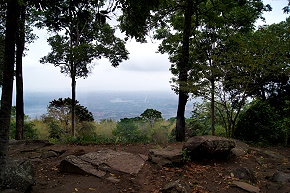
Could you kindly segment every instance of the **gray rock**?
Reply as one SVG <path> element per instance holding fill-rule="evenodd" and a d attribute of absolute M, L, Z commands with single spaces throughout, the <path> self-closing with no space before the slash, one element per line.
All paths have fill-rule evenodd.
<path fill-rule="evenodd" d="M 255 193 L 259 193 L 260 191 L 261 190 L 257 187 L 244 182 L 234 181 L 233 180 L 233 185 L 235 185 L 240 188 L 248 192 Z"/>
<path fill-rule="evenodd" d="M 187 193 L 187 190 L 180 184 L 180 180 L 176 180 L 176 181 L 171 182 L 167 184 L 162 188 L 161 192 L 164 193 Z"/>
<path fill-rule="evenodd" d="M 257 179 L 253 171 L 249 169 L 244 167 L 239 167 L 241 168 L 237 168 L 233 170 L 234 177 L 237 178 L 249 181 L 252 183 L 256 183 L 257 181 Z"/>
<path fill-rule="evenodd" d="M 64 160 L 62 160 L 59 166 L 60 172 L 66 173 L 89 174 L 102 178 L 104 178 L 108 172 L 116 174 L 120 174 L 124 173 L 133 175 L 137 175 L 141 169 L 145 162 L 140 156 L 125 152 L 118 152 L 111 150 L 100 150 L 100 151 L 88 153 L 81 156 L 77 156 L 71 155 L 67 156 Z"/>
<path fill-rule="evenodd" d="M 8 159 L 7 161 L 3 186 L 7 189 L 13 189 L 23 193 L 27 191 L 32 185 L 35 185 L 33 167 L 30 161 L 28 160 L 21 159 L 13 160 Z"/>
<path fill-rule="evenodd" d="M 106 172 L 101 171 L 95 167 L 90 163 L 86 161 L 85 161 L 78 157 L 73 155 L 70 155 L 60 162 L 59 168 L 60 172 L 65 173 L 70 173 L 81 174 L 85 175 L 88 174 L 96 176 L 101 178 L 105 176 L 106 174 Z"/>
<path fill-rule="evenodd" d="M 246 154 L 247 152 L 248 154 L 249 149 L 249 145 L 248 145 L 245 143 L 239 140 L 233 139 L 233 140 L 235 143 L 235 147 L 231 150 L 232 154 L 238 157 L 238 156 L 242 156 Z"/>
<path fill-rule="evenodd" d="M 14 189 L 7 189 L 0 192 L 3 193 L 22 193 Z"/>
<path fill-rule="evenodd" d="M 149 150 L 148 159 L 148 160 L 161 166 L 164 166 L 170 164 L 176 164 L 181 163 L 182 159 L 182 150 L 180 149 L 172 149 L 167 148 L 163 149 L 153 149 Z"/>
<path fill-rule="evenodd" d="M 41 158 L 45 158 L 43 159 L 54 157 L 58 157 L 58 154 L 56 152 L 52 151 L 49 151 L 42 153 Z"/>
<path fill-rule="evenodd" d="M 187 151 L 188 155 L 193 159 L 215 158 L 227 158 L 230 154 L 231 156 L 231 151 L 235 146 L 235 142 L 232 140 L 223 137 L 211 136 L 196 136 L 191 138 L 184 144 L 183 149 Z"/>
<path fill-rule="evenodd" d="M 290 173 L 277 172 L 273 174 L 272 181 L 277 182 L 290 182 Z"/>
<path fill-rule="evenodd" d="M 119 183 L 120 182 L 120 178 L 119 180 L 118 178 L 114 176 L 111 176 L 106 179 L 113 183 Z"/>

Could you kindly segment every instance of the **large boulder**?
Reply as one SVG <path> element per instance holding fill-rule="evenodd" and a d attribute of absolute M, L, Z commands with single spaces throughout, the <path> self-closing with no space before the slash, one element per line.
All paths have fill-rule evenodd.
<path fill-rule="evenodd" d="M 8 159 L 6 165 L 4 181 L 3 186 L 6 189 L 13 189 L 23 193 L 28 191 L 27 190 L 33 185 L 35 185 L 34 176 L 33 166 L 29 160 L 22 159 L 12 160 Z"/>
<path fill-rule="evenodd" d="M 232 140 L 223 137 L 211 136 L 207 135 L 209 136 L 195 136 L 191 138 L 184 144 L 183 149 L 191 158 L 192 159 L 196 159 L 215 158 L 228 158 L 231 154 L 231 150 L 236 147 L 235 146 L 235 142 Z"/>

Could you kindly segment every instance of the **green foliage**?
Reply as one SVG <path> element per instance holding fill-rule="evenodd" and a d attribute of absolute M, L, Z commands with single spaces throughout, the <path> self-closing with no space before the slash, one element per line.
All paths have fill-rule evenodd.
<path fill-rule="evenodd" d="M 117 128 L 112 131 L 112 134 L 118 138 L 118 140 L 124 143 L 135 143 L 137 142 L 142 143 L 146 143 L 148 142 L 148 138 L 147 135 L 138 128 L 134 120 L 135 119 L 129 118 L 123 118 L 125 119 L 121 119 L 117 124 Z"/>
<path fill-rule="evenodd" d="M 268 101 L 257 100 L 252 103 L 248 110 L 247 110 L 240 115 L 240 118 L 237 124 L 235 135 L 236 138 L 254 143 L 278 144 L 282 142 L 282 139 L 285 139 L 283 132 L 285 133 L 282 128 L 287 128 L 280 124 L 285 121 L 284 115 L 279 114 L 274 107 L 270 105 Z M 287 126 L 287 121 L 285 123 Z"/>
<path fill-rule="evenodd" d="M 147 109 L 140 115 L 142 119 L 149 122 L 151 126 L 152 129 L 154 123 L 155 122 L 162 119 L 162 113 L 154 109 Z"/>
<path fill-rule="evenodd" d="M 65 129 L 62 127 L 61 126 L 57 121 L 53 120 L 53 121 L 48 122 L 49 132 L 49 138 L 52 138 L 60 140 L 64 138 L 66 133 Z"/>
<path fill-rule="evenodd" d="M 71 115 L 72 103 L 72 99 L 68 98 L 63 99 L 59 98 L 58 100 L 54 100 L 50 102 L 47 108 L 48 113 L 47 114 L 42 116 L 42 118 L 45 122 L 49 123 L 51 121 L 59 121 L 58 125 L 68 133 L 71 123 Z M 88 111 L 86 107 L 80 105 L 78 101 L 76 101 L 76 109 L 75 107 L 76 115 L 76 121 L 78 125 L 76 126 L 82 128 L 83 126 L 83 122 L 93 122 L 94 120 L 92 113 Z"/>
<path fill-rule="evenodd" d="M 93 122 L 84 121 L 80 123 L 80 126 L 78 130 L 78 135 L 81 136 L 87 136 L 95 134 L 95 131 L 96 127 L 94 122 Z"/>
<path fill-rule="evenodd" d="M 25 122 L 24 120 L 24 139 L 39 139 L 39 133 L 37 129 L 35 128 L 35 124 L 31 121 L 26 120 Z M 15 138 L 16 126 L 16 121 L 14 120 L 11 121 L 10 132 L 10 138 L 13 139 Z"/>

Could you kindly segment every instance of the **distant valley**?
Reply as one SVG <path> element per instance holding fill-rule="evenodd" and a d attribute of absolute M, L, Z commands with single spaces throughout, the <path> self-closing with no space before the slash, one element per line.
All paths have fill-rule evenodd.
<path fill-rule="evenodd" d="M 162 112 L 163 118 L 168 119 L 176 116 L 178 97 L 173 92 L 157 91 L 95 91 L 93 92 L 85 92 L 77 93 L 77 99 L 81 105 L 87 107 L 90 112 L 92 112 L 96 121 L 100 121 L 102 119 L 108 119 L 119 120 L 122 118 L 130 118 L 138 116 L 148 108 L 152 108 Z M 24 96 L 25 104 L 25 114 L 32 118 L 32 119 L 37 118 L 46 113 L 46 108 L 50 101 L 54 99 L 62 98 L 71 97 L 70 92 L 26 92 Z M 186 112 L 185 116 L 189 118 L 192 110 L 192 101 L 189 101 L 186 108 Z"/>

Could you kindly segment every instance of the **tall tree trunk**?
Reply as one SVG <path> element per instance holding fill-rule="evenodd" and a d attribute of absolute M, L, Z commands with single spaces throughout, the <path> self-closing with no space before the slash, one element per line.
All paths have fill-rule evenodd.
<path fill-rule="evenodd" d="M 183 34 L 182 47 L 182 54 L 180 63 L 178 64 L 179 76 L 179 97 L 177 113 L 176 122 L 176 141 L 184 141 L 185 139 L 185 119 L 184 115 L 185 111 L 185 107 L 187 102 L 188 97 L 187 86 L 188 75 L 189 49 L 189 45 L 191 30 L 192 18 L 191 18 L 193 14 L 193 0 L 187 0 L 186 2 L 184 16 L 185 17 Z"/>
<path fill-rule="evenodd" d="M 22 62 L 22 58 L 24 50 L 25 40 L 25 18 L 26 6 L 22 4 L 21 6 L 20 13 L 19 24 L 16 43 L 16 49 L 17 47 L 16 56 L 16 129 L 15 138 L 16 140 L 20 140 L 24 139 L 24 111 L 23 90 L 23 81 Z"/>
<path fill-rule="evenodd" d="M 72 77 L 72 134 L 75 138 L 76 134 L 75 123 L 75 111 L 76 101 L 75 103 L 76 99 L 76 79 L 74 74 Z"/>
<path fill-rule="evenodd" d="M 0 117 L 0 186 L 4 185 L 3 184 L 4 176 L 8 146 L 10 126 L 11 112 L 12 103 L 13 83 L 14 72 L 15 52 L 15 48 L 16 34 L 18 25 L 19 11 L 19 6 L 17 0 L 9 0 L 6 15 L 6 22 L 5 45 L 4 61 L 3 74 L 3 80 L 4 80 L 2 88 L 1 104 Z"/>
<path fill-rule="evenodd" d="M 214 79 L 212 79 L 210 80 L 211 86 L 211 129 L 213 137 L 215 134 L 215 102 L 214 98 L 215 94 L 215 87 L 214 83 L 215 83 Z"/>

